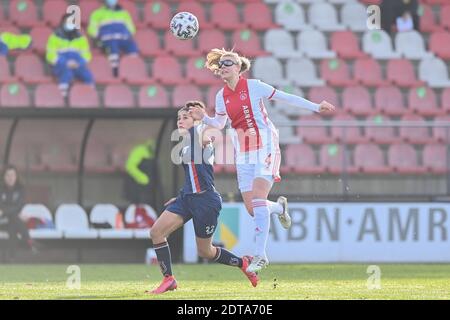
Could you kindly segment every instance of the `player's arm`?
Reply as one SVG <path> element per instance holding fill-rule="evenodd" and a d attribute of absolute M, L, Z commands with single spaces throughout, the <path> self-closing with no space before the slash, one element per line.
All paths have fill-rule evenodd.
<path fill-rule="evenodd" d="M 228 118 L 226 111 L 225 106 L 221 92 L 220 90 L 216 97 L 216 112 L 214 117 L 210 117 L 206 114 L 206 110 L 199 107 L 191 107 L 190 112 L 191 116 L 196 120 L 201 120 L 205 124 L 211 127 L 219 129 L 224 129 L 225 125 Z"/>

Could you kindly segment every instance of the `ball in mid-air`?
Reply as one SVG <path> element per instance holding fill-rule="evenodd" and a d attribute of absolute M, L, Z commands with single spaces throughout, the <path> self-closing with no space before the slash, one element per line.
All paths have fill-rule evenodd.
<path fill-rule="evenodd" d="M 199 24 L 196 16 L 191 13 L 187 12 L 178 12 L 171 20 L 170 25 L 170 29 L 173 35 L 177 38 L 183 40 L 187 40 L 191 39 L 197 35 L 199 28 Z"/>

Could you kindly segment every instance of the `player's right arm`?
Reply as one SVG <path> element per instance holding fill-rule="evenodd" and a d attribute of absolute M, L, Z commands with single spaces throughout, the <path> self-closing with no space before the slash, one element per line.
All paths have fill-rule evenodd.
<path fill-rule="evenodd" d="M 216 112 L 214 117 L 209 117 L 204 109 L 197 107 L 191 107 L 190 112 L 191 116 L 196 120 L 202 120 L 203 123 L 211 127 L 222 129 L 224 128 L 227 120 L 228 119 L 221 89 L 216 96 Z"/>

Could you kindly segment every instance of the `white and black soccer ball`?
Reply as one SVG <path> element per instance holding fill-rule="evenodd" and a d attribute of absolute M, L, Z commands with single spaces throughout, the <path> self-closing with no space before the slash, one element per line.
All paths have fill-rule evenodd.
<path fill-rule="evenodd" d="M 187 40 L 191 39 L 196 36 L 199 30 L 199 24 L 196 16 L 191 13 L 187 12 L 178 12 L 171 20 L 170 25 L 170 29 L 173 35 L 177 38 L 181 40 Z"/>

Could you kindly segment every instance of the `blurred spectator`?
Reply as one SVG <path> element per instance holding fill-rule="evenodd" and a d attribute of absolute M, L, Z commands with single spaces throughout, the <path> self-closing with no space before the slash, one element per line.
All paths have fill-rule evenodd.
<path fill-rule="evenodd" d="M 419 31 L 420 29 L 419 21 L 420 21 L 418 12 L 419 6 L 418 0 L 382 0 L 380 7 L 381 9 L 381 21 L 382 27 L 386 32 L 391 33 L 392 27 L 397 22 L 397 18 L 403 16 L 408 11 L 412 19 L 415 30 Z M 400 26 L 403 27 L 403 25 Z"/>
<path fill-rule="evenodd" d="M 68 89 L 74 77 L 75 77 L 87 84 L 94 86 L 94 80 L 92 74 L 88 68 L 88 63 L 92 58 L 87 37 L 82 35 L 68 19 L 72 15 L 66 14 L 61 20 L 60 25 L 49 38 L 47 44 L 46 61 L 53 66 L 53 71 L 58 80 L 60 90 L 63 96 L 67 97 Z"/>
<path fill-rule="evenodd" d="M 414 29 L 414 24 L 412 16 L 410 12 L 409 11 L 405 11 L 402 16 L 397 17 L 396 21 L 397 31 L 399 32 L 403 32 L 410 31 Z"/>
<path fill-rule="evenodd" d="M 107 54 L 115 77 L 118 77 L 118 70 L 120 54 L 121 51 L 131 55 L 137 55 L 138 49 L 133 37 L 136 30 L 130 14 L 119 5 L 117 0 L 105 0 L 105 5 L 91 13 L 88 29 L 88 34 L 97 41 Z"/>
<path fill-rule="evenodd" d="M 19 216 L 24 204 L 24 188 L 19 179 L 17 169 L 12 166 L 7 166 L 2 176 L 3 180 L 0 189 L 0 225 L 2 229 L 6 229 L 9 235 L 9 254 L 11 259 L 13 257 L 19 238 L 28 246 L 33 253 L 35 253 L 36 249 L 31 239 L 26 225 Z"/>
<path fill-rule="evenodd" d="M 29 35 L 23 34 L 25 35 L 19 35 L 8 32 L 4 32 L 0 33 L 0 55 L 4 55 L 6 56 L 10 50 L 21 49 L 26 49 L 30 46 L 31 42 L 31 36 Z"/>

